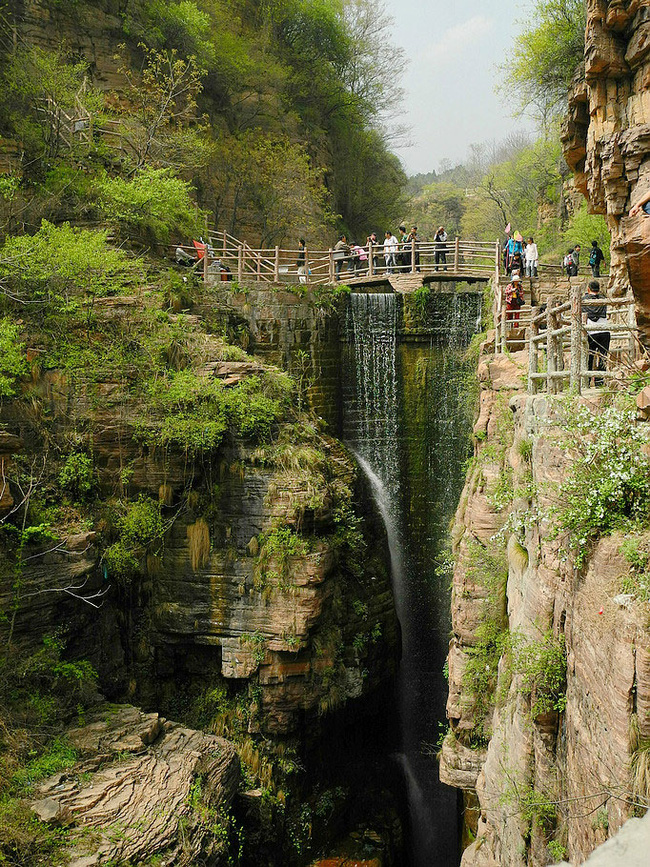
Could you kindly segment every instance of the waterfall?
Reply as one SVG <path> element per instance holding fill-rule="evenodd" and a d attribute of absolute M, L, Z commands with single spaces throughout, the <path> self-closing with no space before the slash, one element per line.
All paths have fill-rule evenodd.
<path fill-rule="evenodd" d="M 477 293 L 431 294 L 426 316 L 426 337 L 405 344 L 399 341 L 399 297 L 391 293 L 351 294 L 348 316 L 349 363 L 347 367 L 343 434 L 368 479 L 387 532 L 396 609 L 402 629 L 402 656 L 398 678 L 400 750 L 396 758 L 402 767 L 409 801 L 409 867 L 455 867 L 459 862 L 457 793 L 439 783 L 433 749 L 438 737 L 438 722 L 444 720 L 446 685 L 442 673 L 449 632 L 449 593 L 446 579 L 435 568 L 443 553 L 449 526 L 461 489 L 469 439 L 469 421 L 465 397 L 467 379 L 461 353 L 479 324 L 481 299 Z"/>

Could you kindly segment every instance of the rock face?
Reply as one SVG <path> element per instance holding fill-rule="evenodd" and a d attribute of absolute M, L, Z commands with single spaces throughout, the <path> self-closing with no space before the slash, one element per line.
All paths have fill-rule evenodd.
<path fill-rule="evenodd" d="M 481 412 L 475 428 L 476 454 L 453 526 L 456 561 L 452 601 L 453 637 L 450 645 L 448 715 L 451 726 L 441 753 L 441 778 L 479 798 L 480 814 L 474 829 L 478 839 L 464 851 L 462 867 L 545 865 L 564 850 L 570 863 L 580 863 L 609 835 L 613 835 L 648 795 L 639 795 L 637 739 L 650 736 L 650 637 L 647 604 L 621 592 L 621 579 L 631 568 L 620 550 L 624 537 L 616 534 L 599 539 L 583 569 L 576 569 L 551 531 L 557 484 L 569 471 L 572 457 L 556 423 L 562 411 L 560 398 L 524 395 L 514 371 L 519 360 L 486 357 L 481 362 Z M 491 659 L 500 659 L 498 673 L 487 673 L 489 702 L 480 704 L 470 683 L 486 684 L 486 679 L 472 680 L 464 672 L 485 645 L 485 623 L 491 623 L 523 643 L 538 642 L 548 634 L 566 643 L 566 704 L 563 711 L 536 712 L 524 669 L 513 667 L 502 646 Z M 503 569 L 503 582 L 493 577 Z"/>
<path fill-rule="evenodd" d="M 239 760 L 234 746 L 221 738 L 184 728 L 155 714 L 145 714 L 132 706 L 101 704 L 89 714 L 84 726 L 67 732 L 67 739 L 78 752 L 79 760 L 75 766 L 44 781 L 31 808 L 41 821 L 71 826 L 73 846 L 70 867 L 82 867 L 117 862 L 138 863 L 158 855 L 160 865 L 201 863 L 215 866 L 227 863 L 225 839 L 228 832 L 228 814 L 239 785 Z M 222 827 L 223 834 L 214 834 L 214 826 Z"/>
<path fill-rule="evenodd" d="M 635 0 L 588 0 L 585 60 L 584 69 L 577 74 L 570 95 L 569 113 L 562 134 L 565 157 L 576 178 L 576 185 L 588 199 L 592 211 L 605 215 L 612 235 L 611 283 L 614 294 L 622 294 L 631 286 L 637 300 L 637 319 L 646 341 L 650 340 L 650 270 L 648 252 L 650 241 L 650 218 L 644 215 L 629 217 L 629 210 L 650 188 L 650 93 L 648 86 L 650 67 L 650 42 L 648 38 L 648 9 L 646 3 Z"/>

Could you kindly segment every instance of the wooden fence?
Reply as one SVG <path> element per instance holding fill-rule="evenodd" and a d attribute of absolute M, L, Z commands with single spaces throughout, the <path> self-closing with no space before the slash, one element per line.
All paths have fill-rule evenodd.
<path fill-rule="evenodd" d="M 634 297 L 588 299 L 589 307 L 607 306 L 607 323 L 591 327 L 583 322 L 583 309 L 582 286 L 571 285 L 569 300 L 555 299 L 541 312 L 538 307 L 531 310 L 527 325 L 528 365 L 528 392 L 532 394 L 542 390 L 557 394 L 567 385 L 578 393 L 588 386 L 591 379 L 604 381 L 622 377 L 631 371 L 640 351 L 635 314 Z M 588 370 L 587 335 L 597 331 L 608 331 L 611 336 L 611 343 L 605 359 L 606 370 Z"/>
<path fill-rule="evenodd" d="M 397 251 L 398 259 L 394 266 L 386 262 L 383 245 L 368 244 L 348 255 L 332 248 L 325 250 L 312 249 L 260 248 L 255 249 L 224 231 L 209 231 L 208 236 L 208 255 L 201 258 L 199 267 L 203 269 L 205 278 L 216 277 L 226 269 L 239 283 L 250 279 L 256 282 L 277 283 L 333 284 L 338 281 L 352 285 L 374 278 L 385 278 L 391 274 L 419 273 L 425 276 L 435 274 L 452 280 L 498 278 L 500 249 L 498 243 L 465 242 L 457 238 L 442 245 L 431 242 L 414 241 L 399 246 Z M 191 255 L 196 255 L 195 247 L 181 248 Z M 298 258 L 304 253 L 304 261 Z"/>

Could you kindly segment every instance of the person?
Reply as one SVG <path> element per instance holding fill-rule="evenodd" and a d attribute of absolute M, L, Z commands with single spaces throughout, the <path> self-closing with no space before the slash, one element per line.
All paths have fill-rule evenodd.
<path fill-rule="evenodd" d="M 518 328 L 519 312 L 524 303 L 524 296 L 520 273 L 513 273 L 510 283 L 506 287 L 505 292 L 506 310 L 513 313 L 509 318 L 513 328 Z"/>
<path fill-rule="evenodd" d="M 375 232 L 373 232 L 366 238 L 366 243 L 369 248 L 371 244 L 373 248 L 377 248 L 379 246 L 377 236 Z M 379 257 L 373 250 L 373 254 L 372 258 L 374 271 L 376 273 L 379 267 Z"/>
<path fill-rule="evenodd" d="M 198 260 L 194 257 L 189 254 L 184 248 L 180 245 L 176 247 L 175 254 L 175 260 L 178 265 L 185 267 L 191 267 L 196 264 Z"/>
<path fill-rule="evenodd" d="M 400 224 L 399 229 L 399 236 L 400 252 L 397 257 L 399 270 L 404 271 L 410 267 L 410 254 L 407 250 L 408 233 L 404 224 Z"/>
<path fill-rule="evenodd" d="M 398 247 L 397 237 L 393 236 L 391 231 L 387 230 L 385 234 L 385 240 L 383 245 L 384 249 L 384 256 L 386 268 L 386 273 L 391 274 L 393 273 L 397 263 L 396 260 L 396 254 Z"/>
<path fill-rule="evenodd" d="M 299 238 L 299 248 L 297 262 L 297 271 L 299 279 L 299 283 L 306 284 L 307 280 L 306 257 L 306 242 L 304 238 Z"/>
<path fill-rule="evenodd" d="M 579 257 L 581 248 L 579 244 L 578 244 L 573 248 L 572 257 L 574 265 L 574 271 L 573 276 L 577 276 L 579 269 Z"/>
<path fill-rule="evenodd" d="M 531 278 L 538 278 L 538 249 L 533 237 L 529 237 L 525 250 L 525 276 Z"/>
<path fill-rule="evenodd" d="M 335 278 L 338 282 L 340 279 L 340 274 L 344 264 L 347 263 L 349 268 L 349 259 L 350 251 L 345 234 L 340 236 L 338 241 L 334 248 L 334 254 L 333 254 L 335 270 Z"/>
<path fill-rule="evenodd" d="M 420 257 L 417 240 L 417 226 L 413 226 L 407 239 L 407 243 L 412 253 L 414 245 L 415 249 L 415 261 L 410 263 L 412 268 L 415 267 L 416 272 L 420 272 Z M 415 240 L 415 245 L 412 244 Z"/>
<path fill-rule="evenodd" d="M 563 260 L 563 266 L 565 270 L 568 277 L 576 276 L 577 270 L 573 256 L 574 248 L 569 248 Z"/>
<path fill-rule="evenodd" d="M 442 263 L 444 266 L 442 270 L 447 270 L 446 265 L 446 243 L 448 239 L 448 236 L 443 226 L 440 226 L 437 231 L 434 237 L 435 247 L 435 252 L 434 256 L 435 264 L 435 270 L 438 271 L 438 265 Z"/>
<path fill-rule="evenodd" d="M 602 250 L 599 246 L 597 241 L 593 239 L 589 259 L 589 263 L 593 277 L 600 277 L 600 263 L 604 261 L 605 258 Z"/>
<path fill-rule="evenodd" d="M 588 354 L 588 371 L 604 371 L 606 367 L 606 360 L 609 350 L 611 335 L 610 331 L 606 330 L 607 320 L 607 305 L 596 305 L 592 303 L 595 299 L 600 299 L 600 283 L 596 280 L 589 281 L 587 295 L 583 297 L 583 304 L 582 308 L 583 320 L 587 330 Z M 604 381 L 603 377 L 594 377 L 594 386 L 602 386 Z"/>
<path fill-rule="evenodd" d="M 521 277 L 525 272 L 525 265 L 522 252 L 515 252 L 510 261 L 510 270 L 512 275 L 518 273 Z"/>
<path fill-rule="evenodd" d="M 649 189 L 629 211 L 629 216 L 635 216 L 642 213 L 645 216 L 650 216 L 650 191 Z"/>
<path fill-rule="evenodd" d="M 521 258 L 523 251 L 522 243 L 523 239 L 519 232 L 509 239 L 507 243 L 506 264 L 506 271 L 509 275 L 516 269 L 513 265 L 513 260 L 516 254 L 519 254 L 519 262 L 522 262 Z"/>
<path fill-rule="evenodd" d="M 355 276 L 357 274 L 361 276 L 366 273 L 368 260 L 368 256 L 364 248 L 357 244 L 353 243 L 350 248 L 354 265 Z"/>

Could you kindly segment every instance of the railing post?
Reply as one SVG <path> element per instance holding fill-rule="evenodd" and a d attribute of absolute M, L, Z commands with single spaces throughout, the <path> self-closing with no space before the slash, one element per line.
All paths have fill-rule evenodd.
<path fill-rule="evenodd" d="M 243 280 L 243 257 L 244 253 L 243 246 L 240 244 L 238 247 L 238 282 L 241 284 Z"/>
<path fill-rule="evenodd" d="M 225 257 L 227 253 L 227 241 L 226 230 L 224 229 L 222 235 L 223 233 L 223 256 Z"/>
<path fill-rule="evenodd" d="M 534 321 L 539 312 L 538 308 L 534 307 L 531 311 L 531 322 L 529 330 L 528 363 L 528 394 L 536 394 L 536 379 L 531 378 L 531 374 L 536 374 L 538 371 L 538 342 L 535 338 L 539 335 L 539 322 Z"/>
<path fill-rule="evenodd" d="M 309 252 L 307 247 L 305 247 L 305 280 L 306 284 L 310 284 L 310 277 L 309 256 Z"/>
<path fill-rule="evenodd" d="M 257 262 L 257 281 L 260 282 L 261 276 L 261 254 L 257 252 L 256 256 Z"/>
<path fill-rule="evenodd" d="M 374 276 L 374 258 L 373 251 L 374 247 L 372 241 L 369 241 L 368 248 L 369 276 L 372 277 Z"/>
<path fill-rule="evenodd" d="M 209 267 L 208 259 L 209 238 L 206 234 L 206 241 L 204 245 L 203 264 L 203 271 L 204 283 L 208 284 L 207 283 L 208 277 L 208 265 Z"/>
<path fill-rule="evenodd" d="M 500 273 L 501 251 L 500 241 L 497 238 L 496 245 L 495 268 L 496 280 L 498 284 Z"/>
<path fill-rule="evenodd" d="M 580 372 L 582 368 L 582 346 L 581 333 L 582 303 L 580 289 L 580 285 L 571 285 L 570 290 L 570 299 L 571 303 L 570 316 L 571 321 L 570 344 L 570 388 L 580 394 L 582 389 Z"/>
<path fill-rule="evenodd" d="M 279 264 L 280 256 L 279 247 L 277 244 L 275 247 L 274 274 L 274 282 L 279 284 Z"/>
<path fill-rule="evenodd" d="M 455 239 L 454 258 L 454 273 L 458 275 L 459 269 L 459 256 L 460 250 L 459 248 L 460 244 L 460 240 L 457 235 Z"/>
<path fill-rule="evenodd" d="M 636 322 L 635 303 L 633 299 L 629 302 L 628 311 L 628 324 L 630 328 L 629 344 L 630 360 L 630 365 L 633 365 L 636 359 L 638 348 L 637 340 L 635 338 Z"/>
<path fill-rule="evenodd" d="M 414 236 L 411 241 L 411 273 L 416 273 L 416 240 Z"/>
<path fill-rule="evenodd" d="M 503 304 L 501 310 L 500 326 L 501 340 L 501 344 L 500 349 L 501 353 L 505 353 L 507 349 L 507 308 L 505 304 Z"/>
<path fill-rule="evenodd" d="M 547 365 L 547 375 L 546 379 L 547 391 L 550 394 L 555 393 L 556 379 L 551 375 L 557 372 L 556 359 L 556 338 L 551 335 L 556 326 L 556 317 L 553 306 L 556 302 L 555 295 L 549 299 L 546 314 L 546 324 L 547 330 L 546 339 Z"/>
<path fill-rule="evenodd" d="M 329 278 L 330 284 L 334 284 L 335 282 L 334 256 L 334 252 L 331 247 L 329 250 Z"/>

